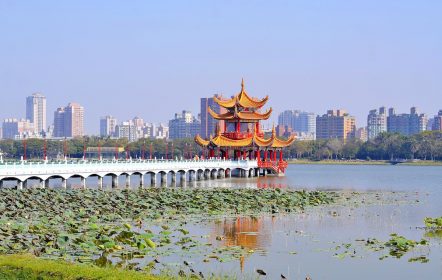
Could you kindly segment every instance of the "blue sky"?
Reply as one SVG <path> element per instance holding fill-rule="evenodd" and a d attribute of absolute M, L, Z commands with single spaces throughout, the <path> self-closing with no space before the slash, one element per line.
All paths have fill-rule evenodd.
<path fill-rule="evenodd" d="M 221 93 L 228 97 L 239 90 L 242 76 L 250 94 L 260 97 L 270 94 L 269 105 L 274 108 L 274 121 L 278 112 L 287 109 L 301 109 L 322 114 L 329 108 L 344 108 L 357 117 L 357 125 L 363 127 L 368 110 L 382 106 L 395 106 L 398 112 L 408 112 L 410 106 L 417 106 L 432 117 L 442 106 L 442 1 L 179 1 L 26 1 L 0 0 L 0 118 L 25 116 L 25 96 L 39 91 L 48 97 L 48 120 L 52 122 L 54 109 L 73 100 L 82 104 L 86 111 L 86 129 L 88 133 L 98 133 L 99 117 L 108 114 L 116 116 L 119 121 L 138 115 L 148 121 L 165 122 L 184 108 L 199 113 L 199 97 Z"/>

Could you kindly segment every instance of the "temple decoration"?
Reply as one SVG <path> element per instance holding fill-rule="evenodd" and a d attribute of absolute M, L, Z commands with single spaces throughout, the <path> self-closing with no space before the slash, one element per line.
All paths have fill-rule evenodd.
<path fill-rule="evenodd" d="M 220 121 L 224 121 L 224 128 L 222 133 L 218 124 L 215 134 L 215 138 L 211 135 L 209 139 L 204 139 L 198 135 L 195 138 L 196 143 L 207 150 L 207 157 L 215 157 L 215 156 L 227 159 L 233 158 L 234 160 L 247 159 L 256 159 L 260 168 L 265 172 L 280 175 L 284 173 L 288 163 L 283 159 L 283 148 L 287 147 L 295 140 L 294 137 L 284 140 L 277 138 L 274 126 L 270 137 L 266 138 L 261 130 L 260 121 L 268 119 L 272 112 L 271 108 L 262 113 L 261 108 L 265 105 L 268 100 L 268 96 L 262 99 L 259 99 L 249 96 L 245 90 L 244 81 L 241 82 L 241 91 L 236 95 L 229 99 L 223 99 L 214 95 L 214 100 L 220 107 L 225 108 L 227 112 L 222 114 L 215 112 L 208 106 L 208 112 L 213 118 Z M 217 150 L 218 155 L 214 155 Z"/>

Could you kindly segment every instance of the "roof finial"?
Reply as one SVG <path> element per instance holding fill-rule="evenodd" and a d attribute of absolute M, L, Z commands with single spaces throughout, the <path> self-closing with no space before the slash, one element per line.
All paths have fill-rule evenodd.
<path fill-rule="evenodd" d="M 244 80 L 242 77 L 241 88 L 242 92 L 244 89 Z"/>

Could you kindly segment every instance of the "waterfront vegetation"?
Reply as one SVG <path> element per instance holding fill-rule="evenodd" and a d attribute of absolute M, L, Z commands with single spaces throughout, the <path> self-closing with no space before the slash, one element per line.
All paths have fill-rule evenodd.
<path fill-rule="evenodd" d="M 387 161 L 399 159 L 418 159 L 428 161 L 442 161 L 442 132 L 434 131 L 423 132 L 423 133 L 410 136 L 405 136 L 395 133 L 382 133 L 375 139 L 365 142 L 349 139 L 345 141 L 334 139 L 310 141 L 296 141 L 287 149 L 286 154 L 289 158 L 315 160 L 360 160 L 369 161 L 373 160 L 382 161 Z"/>
<path fill-rule="evenodd" d="M 335 192 L 303 191 L 272 189 L 261 190 L 255 189 L 187 189 L 149 188 L 151 189 L 105 191 L 85 190 L 28 189 L 24 190 L 4 189 L 0 190 L 0 251 L 2 255 L 19 254 L 28 254 L 45 259 L 62 260 L 63 262 L 42 262 L 28 256 L 4 256 L 0 258 L 0 275 L 24 275 L 22 279 L 35 278 L 47 274 L 55 279 L 68 278 L 72 275 L 84 275 L 83 279 L 101 279 L 114 272 L 118 279 L 115 269 L 140 270 L 147 274 L 153 271 L 163 273 L 164 268 L 158 259 L 173 254 L 187 256 L 196 252 L 205 254 L 205 262 L 222 262 L 240 258 L 254 252 L 241 247 L 219 247 L 211 244 L 222 240 L 223 236 L 209 237 L 191 235 L 186 227 L 187 223 L 191 221 L 197 222 L 209 218 L 244 215 L 255 216 L 267 213 L 271 214 L 301 211 L 306 207 L 328 204 L 338 198 Z M 180 270 L 179 275 L 183 277 L 205 277 L 200 273 Z M 108 272 L 93 268 L 89 266 L 111 267 Z M 88 266 L 69 266 L 66 262 L 83 264 Z M 130 273 L 126 279 L 139 279 L 136 275 L 132 277 Z"/>
<path fill-rule="evenodd" d="M 399 163 L 406 166 L 442 166 L 442 161 L 436 160 L 433 161 L 429 160 L 409 160 L 394 162 L 396 161 L 382 160 L 359 160 L 337 159 L 339 160 L 331 159 L 332 160 L 326 159 L 321 160 L 301 159 L 291 159 L 287 161 L 290 164 L 301 164 L 306 165 L 312 164 L 317 165 L 315 164 L 330 165 L 389 165 L 392 163 Z"/>
<path fill-rule="evenodd" d="M 296 141 L 289 147 L 284 150 L 285 158 L 314 161 L 325 160 L 344 160 L 385 161 L 400 159 L 418 159 L 429 163 L 442 161 L 442 132 L 434 131 L 428 131 L 420 134 L 405 136 L 395 133 L 382 133 L 375 139 L 365 142 L 354 139 L 344 141 L 337 139 L 306 141 Z M 62 156 L 65 150 L 70 158 L 82 158 L 84 147 L 106 147 L 111 148 L 120 147 L 129 152 L 132 158 L 141 158 L 143 153 L 147 159 L 150 155 L 150 147 L 152 143 L 152 158 L 163 158 L 171 158 L 172 152 L 174 158 L 190 158 L 196 155 L 201 155 L 202 151 L 193 139 L 164 140 L 160 139 L 142 139 L 130 143 L 125 139 L 117 139 L 94 137 L 85 137 L 65 140 L 47 140 L 47 154 L 50 159 Z M 6 159 L 20 159 L 24 152 L 23 141 L 9 140 L 0 140 L 0 149 Z M 44 139 L 28 139 L 26 147 L 27 159 L 42 159 L 44 152 Z M 125 158 L 125 152 L 121 152 L 120 157 Z M 111 157 L 115 155 L 112 153 L 104 156 Z"/>

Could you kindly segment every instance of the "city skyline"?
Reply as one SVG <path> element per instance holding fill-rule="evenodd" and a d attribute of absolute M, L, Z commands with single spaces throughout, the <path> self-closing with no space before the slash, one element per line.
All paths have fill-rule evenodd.
<path fill-rule="evenodd" d="M 244 77 L 247 89 L 253 95 L 261 98 L 269 94 L 274 112 L 280 112 L 290 106 L 312 112 L 324 112 L 329 108 L 344 108 L 352 112 L 358 120 L 363 120 L 370 109 L 390 104 L 403 113 L 413 105 L 432 115 L 438 111 L 442 103 L 442 54 L 439 50 L 442 42 L 437 24 L 442 3 L 434 1 L 424 4 L 411 1 L 390 2 L 372 1 L 365 3 L 329 2 L 319 5 L 312 2 L 261 3 L 233 2 L 220 5 L 208 2 L 194 3 L 152 3 L 138 2 L 121 6 L 113 2 L 85 2 L 65 3 L 49 1 L 32 3 L 6 2 L 0 4 L 0 29 L 3 43 L 0 47 L 0 103 L 9 105 L 0 112 L 1 119 L 15 116 L 17 108 L 22 108 L 23 98 L 37 91 L 47 96 L 47 111 L 52 112 L 61 104 L 73 101 L 85 106 L 85 120 L 93 120 L 110 113 L 118 119 L 129 118 L 128 114 L 137 115 L 156 123 L 166 121 L 172 112 L 178 112 L 183 109 L 198 112 L 199 103 L 195 96 L 209 96 L 220 93 L 227 97 L 236 94 L 240 78 Z M 87 122 L 86 133 L 91 134 L 99 130 L 99 122 Z M 277 122 L 274 114 L 269 122 Z M 38 40 L 38 44 L 28 45 Z M 16 117 L 25 117 L 24 113 Z"/>
<path fill-rule="evenodd" d="M 53 121 L 47 119 L 45 115 L 47 98 L 43 94 L 39 93 L 35 93 L 26 97 L 25 108 L 26 119 L 16 115 L 3 119 L 4 123 L 11 120 L 24 121 L 29 121 L 32 126 L 31 130 L 33 131 L 34 136 L 43 133 L 47 134 L 49 132 L 49 137 L 65 137 L 60 135 L 66 133 L 56 133 L 53 135 L 51 129 L 56 131 L 57 114 L 60 110 L 64 112 L 64 107 L 59 107 L 54 111 L 55 113 Z M 142 125 L 134 125 L 143 130 L 152 130 L 152 128 L 144 127 L 144 124 L 150 124 L 155 130 L 155 122 L 148 120 L 144 123 L 144 119 L 135 115 L 133 119 L 125 118 L 125 121 L 118 122 L 111 114 L 107 113 L 105 117 L 101 116 L 99 119 L 99 125 L 98 132 L 89 133 L 85 132 L 83 127 L 89 123 L 84 118 L 84 107 L 81 107 L 81 121 L 83 124 L 81 131 L 78 135 L 90 135 L 101 136 L 106 135 L 116 137 L 119 135 L 118 131 L 108 134 L 102 132 L 102 124 L 103 118 L 112 117 L 114 124 L 114 129 L 118 126 L 123 126 L 128 125 L 137 119 L 142 122 Z M 277 113 L 273 120 L 267 121 L 263 128 L 266 129 L 274 125 L 282 125 L 287 126 L 286 120 L 293 118 L 291 121 L 295 121 L 297 115 L 304 116 L 304 118 L 309 115 L 308 119 L 314 119 L 321 116 L 321 113 L 311 112 L 307 112 L 301 109 L 286 108 L 280 112 L 275 112 Z M 434 120 L 437 122 L 442 110 L 438 110 L 436 113 L 424 112 L 417 107 L 413 106 L 410 110 L 415 111 L 420 114 L 425 118 L 424 122 L 420 124 L 421 128 L 415 131 L 422 131 L 428 128 L 428 130 L 432 130 Z M 377 114 L 377 109 L 370 109 L 364 119 L 360 120 L 356 119 L 356 128 L 367 128 L 368 138 L 372 138 L 377 135 L 380 131 L 387 131 L 386 127 L 381 129 L 377 128 L 375 129 L 380 130 L 373 135 L 369 135 L 374 126 L 370 127 L 370 118 L 378 118 L 377 115 L 371 115 L 373 114 Z M 209 105 L 213 109 L 219 108 L 213 101 L 213 97 L 200 97 L 195 99 L 200 100 L 200 112 L 197 111 L 194 118 L 198 120 L 201 125 L 198 131 L 202 132 L 203 130 L 204 119 L 202 114 L 208 114 L 204 109 L 203 111 L 203 106 Z M 288 125 L 294 132 L 300 132 L 304 133 L 311 130 L 315 134 L 314 129 L 316 123 L 308 124 L 306 123 L 311 121 L 304 120 L 299 122 Z M 42 123 L 38 119 L 44 119 L 44 123 L 48 122 L 46 128 L 38 132 L 35 124 L 29 117 L 31 112 L 38 113 L 33 111 L 38 111 L 39 117 L 37 118 L 37 122 Z M 387 116 L 396 114 L 396 107 L 392 106 L 388 106 L 388 114 L 387 113 L 387 106 L 380 106 L 379 110 L 385 114 L 385 122 L 384 126 L 386 126 Z M 170 116 L 168 120 L 157 122 L 162 126 L 174 119 Z M 215 130 L 215 125 L 211 123 L 211 129 L 213 128 L 212 134 Z M 183 109 L 182 112 L 187 112 L 191 113 L 192 111 Z M 78 103 L 70 102 L 68 107 L 72 104 L 78 105 Z M 143 134 L 145 132 L 138 131 L 137 135 Z M 397 131 L 408 136 L 408 133 Z M 401 115 L 406 115 L 408 114 L 397 112 Z M 222 98 L 227 98 L 217 95 L 213 95 Z M 150 131 L 145 135 L 151 135 Z M 132 139 L 137 139 L 140 137 L 138 136 Z M 302 135 L 301 138 L 304 138 L 306 135 Z M 310 128 L 306 128 L 309 126 L 314 125 Z M 395 128 L 390 130 L 394 132 Z M 175 120 L 177 116 L 175 112 Z M 310 135 L 306 137 L 309 139 Z M 36 101 L 37 100 L 44 100 L 42 101 Z M 411 132 L 412 135 L 415 132 Z M 315 137 L 313 134 L 313 140 Z"/>

